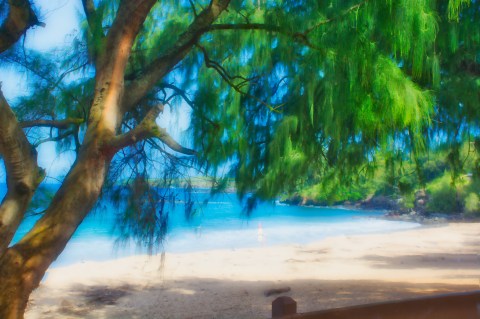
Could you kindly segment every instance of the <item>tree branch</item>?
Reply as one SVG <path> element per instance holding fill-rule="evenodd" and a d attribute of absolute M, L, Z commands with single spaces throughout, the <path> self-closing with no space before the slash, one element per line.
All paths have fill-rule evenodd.
<path fill-rule="evenodd" d="M 97 127 L 102 120 L 102 129 L 109 133 L 104 136 L 108 139 L 107 135 L 114 136 L 116 131 L 121 123 L 122 116 L 123 114 L 120 109 L 125 86 L 124 83 L 125 71 L 130 55 L 133 44 L 147 16 L 152 8 L 158 2 L 155 0 L 125 0 L 121 1 L 114 20 L 105 40 L 105 44 L 97 55 L 95 63 L 96 70 L 95 83 L 95 93 L 89 115 L 89 122 L 92 128 Z M 91 132 L 87 130 L 87 135 Z"/>
<path fill-rule="evenodd" d="M 47 138 L 36 141 L 33 145 L 35 148 L 44 143 L 51 142 L 57 142 L 62 140 L 71 135 L 73 135 L 75 134 L 75 130 L 70 130 L 56 136 L 52 136 Z"/>
<path fill-rule="evenodd" d="M 191 0 L 189 0 L 191 7 L 195 17 L 196 17 L 198 16 L 195 6 L 194 2 Z"/>
<path fill-rule="evenodd" d="M 175 95 L 179 95 L 192 109 L 198 113 L 199 114 L 195 115 L 200 117 L 212 125 L 218 128 L 218 124 L 214 122 L 210 119 L 204 116 L 199 110 L 192 100 L 187 96 L 187 92 L 183 90 L 172 84 L 166 83 L 162 83 L 161 82 L 160 87 L 173 90 L 175 93 Z"/>
<path fill-rule="evenodd" d="M 369 0 L 365 0 L 352 6 L 345 10 L 340 14 L 331 18 L 326 19 L 321 21 L 302 32 L 292 32 L 286 29 L 276 25 L 256 23 L 230 24 L 214 24 L 208 27 L 206 31 L 231 30 L 260 30 L 278 33 L 291 37 L 296 41 L 316 50 L 320 50 L 320 48 L 312 44 L 308 38 L 308 35 L 313 31 L 319 27 L 326 24 L 331 23 L 347 15 L 365 5 Z"/>
<path fill-rule="evenodd" d="M 171 149 L 177 152 L 182 154 L 191 156 L 196 155 L 196 152 L 193 150 L 182 146 L 169 135 L 164 128 L 158 128 L 158 133 L 155 137 L 157 138 Z"/>
<path fill-rule="evenodd" d="M 94 0 L 82 0 L 82 4 L 90 32 L 93 38 L 92 45 L 90 53 L 95 62 L 101 49 L 104 43 L 105 37 L 102 24 L 101 18 L 102 18 L 98 12 L 100 11 L 95 8 Z"/>
<path fill-rule="evenodd" d="M 71 73 L 76 71 L 86 66 L 89 63 L 83 63 L 79 66 L 73 67 L 61 73 L 57 79 L 55 79 L 46 75 L 44 70 L 39 69 L 25 58 L 15 55 L 3 56 L 2 55 L 1 59 L 9 63 L 17 64 L 41 79 L 47 81 L 51 87 L 51 90 L 58 89 L 69 96 L 74 100 L 78 102 L 78 98 L 70 92 L 70 90 L 65 89 L 61 84 L 64 78 Z M 38 62 L 34 59 L 35 63 Z"/>
<path fill-rule="evenodd" d="M 304 32 L 292 32 L 279 26 L 266 24 L 256 23 L 247 23 L 243 24 L 214 24 L 209 27 L 207 31 L 235 30 L 249 30 L 253 31 L 257 30 L 278 33 L 290 37 L 295 41 L 313 49 L 321 51 L 321 48 L 312 44 L 308 38 L 308 34 L 310 31 L 308 30 Z M 322 24 L 333 21 L 333 18 L 322 22 Z"/>
<path fill-rule="evenodd" d="M 302 33 L 306 36 L 317 28 L 321 26 L 339 19 L 347 15 L 353 11 L 358 9 L 362 6 L 366 4 L 369 0 L 364 0 L 357 4 L 352 6 L 349 8 L 345 10 L 340 14 L 331 18 L 324 20 L 321 21 L 306 30 L 306 31 Z"/>
<path fill-rule="evenodd" d="M 107 35 L 105 46 L 101 53 L 101 56 L 97 62 L 97 72 L 105 73 L 109 74 L 113 72 L 123 72 L 129 57 L 132 45 L 139 31 L 151 9 L 155 4 L 157 0 L 125 0 L 120 2 L 119 8 L 114 21 Z M 120 75 L 123 79 L 123 74 Z"/>
<path fill-rule="evenodd" d="M 92 33 L 93 35 L 95 30 L 97 29 L 96 12 L 95 6 L 93 0 L 82 0 L 82 4 L 87 20 L 87 22 Z"/>
<path fill-rule="evenodd" d="M 160 104 L 150 110 L 138 126 L 126 133 L 115 137 L 111 140 L 108 147 L 113 149 L 114 153 L 121 149 L 135 144 L 138 142 L 151 138 L 157 138 L 171 149 L 177 152 L 187 155 L 196 155 L 195 151 L 182 146 L 169 135 L 164 128 L 159 127 L 156 122 L 158 115 L 163 111 L 164 105 Z"/>
<path fill-rule="evenodd" d="M 45 26 L 45 24 L 38 21 L 37 17 L 33 11 L 29 0 L 8 0 L 9 9 L 9 13 L 5 21 L 0 27 L 0 53 L 3 52 L 12 46 L 26 31 L 29 28 L 36 25 L 41 26 Z"/>
<path fill-rule="evenodd" d="M 210 59 L 207 52 L 205 48 L 198 44 L 197 46 L 202 52 L 204 56 L 205 65 L 209 68 L 211 68 L 215 70 L 228 85 L 238 93 L 242 95 L 252 99 L 267 107 L 272 112 L 280 113 L 280 108 L 284 105 L 282 104 L 278 105 L 274 107 L 261 99 L 257 97 L 241 90 L 242 86 L 249 80 L 242 77 L 234 77 L 230 76 L 226 70 L 218 63 Z M 235 84 L 232 80 L 236 78 L 240 78 L 243 80 L 239 84 Z"/>
<path fill-rule="evenodd" d="M 27 208 L 36 189 L 43 179 L 45 175 L 44 171 L 38 167 L 35 150 L 31 146 L 16 119 L 16 117 L 0 89 L 0 130 L 0 156 L 3 158 L 7 175 L 7 193 L 0 206 L 0 257 L 4 254 L 13 236 L 24 216 Z"/>
<path fill-rule="evenodd" d="M 25 121 L 20 122 L 19 125 L 21 128 L 44 127 L 48 127 L 60 129 L 66 129 L 72 126 L 78 126 L 84 123 L 84 119 L 80 118 L 66 118 L 68 119 L 60 120 L 46 120 L 42 119 Z"/>
<path fill-rule="evenodd" d="M 238 24 L 213 24 L 207 28 L 207 31 L 231 30 L 259 30 L 268 31 L 285 34 L 286 35 L 292 36 L 296 33 L 291 32 L 286 29 L 279 27 L 281 26 L 267 24 L 257 23 L 240 23 Z"/>
<path fill-rule="evenodd" d="M 123 114 L 131 108 L 135 106 L 168 72 L 187 55 L 198 40 L 200 36 L 208 30 L 208 28 L 229 5 L 230 0 L 212 0 L 207 8 L 200 12 L 184 33 L 181 34 L 176 42 L 145 67 L 141 73 L 126 87 L 126 91 L 130 93 L 124 96 L 122 107 Z"/>

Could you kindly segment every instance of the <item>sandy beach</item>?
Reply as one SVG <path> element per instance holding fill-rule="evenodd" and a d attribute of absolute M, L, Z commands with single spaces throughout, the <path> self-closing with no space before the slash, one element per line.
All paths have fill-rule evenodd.
<path fill-rule="evenodd" d="M 282 293 L 295 299 L 301 312 L 430 294 L 474 290 L 480 289 L 480 223 L 458 223 L 433 227 L 421 227 L 416 229 L 391 233 L 332 237 L 306 245 L 261 246 L 234 250 L 219 250 L 179 254 L 167 253 L 163 256 L 136 256 L 104 262 L 86 262 L 49 270 L 46 278 L 41 285 L 31 296 L 26 315 L 27 319 L 48 318 L 270 318 L 271 303 L 278 295 L 265 296 L 266 290 L 289 287 L 290 291 Z"/>

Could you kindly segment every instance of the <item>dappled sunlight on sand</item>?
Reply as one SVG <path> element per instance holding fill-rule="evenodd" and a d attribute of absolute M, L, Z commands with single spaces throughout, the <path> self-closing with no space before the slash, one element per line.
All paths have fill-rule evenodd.
<path fill-rule="evenodd" d="M 417 229 L 387 234 L 381 234 L 332 237 L 309 245 L 288 245 L 230 250 L 220 250 L 178 254 L 167 253 L 163 268 L 160 256 L 135 256 L 107 262 L 87 262 L 50 270 L 46 279 L 32 296 L 27 318 L 260 318 L 267 318 L 270 313 L 270 304 L 278 295 L 267 296 L 266 290 L 289 287 L 289 292 L 282 293 L 297 300 L 300 312 L 411 297 L 418 295 L 453 292 L 479 289 L 480 271 L 480 256 L 476 238 L 480 238 L 480 224 L 453 224 L 448 226 Z"/>

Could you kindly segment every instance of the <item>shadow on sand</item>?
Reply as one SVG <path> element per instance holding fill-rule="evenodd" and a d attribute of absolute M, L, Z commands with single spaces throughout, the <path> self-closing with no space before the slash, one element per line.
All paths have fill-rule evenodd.
<path fill-rule="evenodd" d="M 162 284 L 139 287 L 127 286 L 110 287 L 102 286 L 81 286 L 71 287 L 72 294 L 59 299 L 49 310 L 43 312 L 41 318 L 45 319 L 56 318 L 128 318 L 183 319 L 192 318 L 201 319 L 270 318 L 271 303 L 278 295 L 265 296 L 265 290 L 289 286 L 291 290 L 281 295 L 291 296 L 298 302 L 298 312 L 306 312 L 332 308 L 435 294 L 465 291 L 478 289 L 478 286 L 469 285 L 421 284 L 400 283 L 376 281 L 301 280 L 272 282 L 268 281 L 233 281 L 191 278 L 193 279 L 166 281 Z"/>

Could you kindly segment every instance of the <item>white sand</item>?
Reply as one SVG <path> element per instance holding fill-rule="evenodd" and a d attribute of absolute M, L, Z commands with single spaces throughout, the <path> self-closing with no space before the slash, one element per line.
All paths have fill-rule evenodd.
<path fill-rule="evenodd" d="M 136 256 L 105 262 L 87 262 L 48 271 L 48 277 L 32 295 L 26 318 L 269 318 L 271 301 L 277 296 L 264 297 L 264 291 L 273 288 L 291 287 L 291 291 L 285 294 L 297 299 L 299 312 L 429 294 L 480 289 L 480 223 L 466 223 L 435 227 L 426 227 L 407 231 L 383 234 L 334 237 L 306 245 L 289 245 L 231 250 L 222 250 L 180 254 L 166 254 L 162 268 L 161 257 Z"/>

